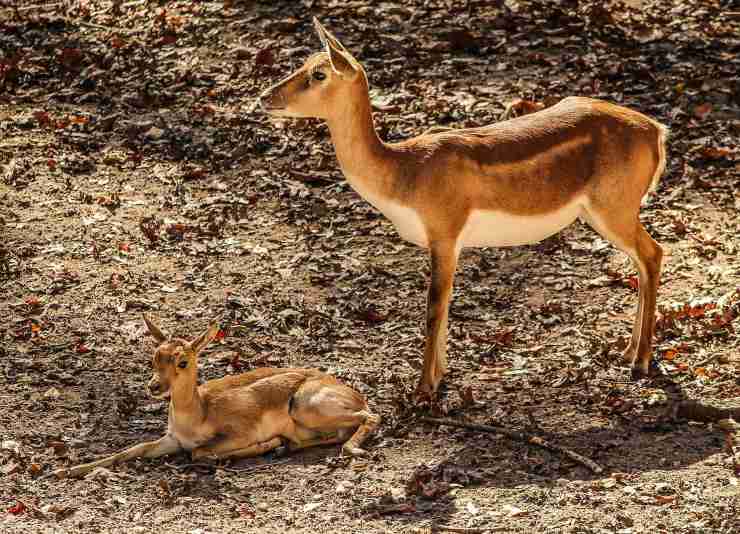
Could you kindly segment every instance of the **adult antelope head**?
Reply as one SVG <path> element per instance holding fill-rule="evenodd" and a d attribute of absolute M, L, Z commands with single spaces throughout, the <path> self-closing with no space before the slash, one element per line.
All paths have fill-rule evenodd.
<path fill-rule="evenodd" d="M 324 51 L 314 54 L 308 58 L 302 67 L 262 93 L 259 102 L 262 109 L 274 116 L 293 117 L 313 117 L 328 119 L 339 116 L 343 111 L 341 103 L 352 103 L 354 93 L 363 90 L 367 91 L 367 80 L 362 67 L 333 35 L 314 18 L 314 24 L 324 47 Z"/>

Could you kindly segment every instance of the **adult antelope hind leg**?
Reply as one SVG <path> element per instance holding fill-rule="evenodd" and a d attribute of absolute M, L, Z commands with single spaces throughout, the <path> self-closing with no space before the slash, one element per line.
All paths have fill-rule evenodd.
<path fill-rule="evenodd" d="M 630 257 L 638 273 L 638 304 L 630 341 L 623 354 L 623 359 L 632 366 L 633 379 L 649 375 L 652 352 L 652 341 L 654 333 L 657 295 L 663 254 L 662 248 L 647 232 L 639 219 L 640 201 L 644 193 L 641 189 L 622 187 L 616 190 L 610 190 L 616 184 L 632 183 L 630 181 L 604 180 L 605 185 L 601 186 L 597 194 L 590 198 L 583 217 L 590 226 L 611 243 Z M 638 161 L 624 170 L 649 176 L 653 173 L 661 172 L 663 162 L 659 162 L 657 171 L 651 162 L 642 164 Z M 614 198 L 619 198 L 621 202 L 615 203 Z"/>
<path fill-rule="evenodd" d="M 649 375 L 652 352 L 652 340 L 654 333 L 657 295 L 663 254 L 661 246 L 652 239 L 635 214 L 630 217 L 608 219 L 589 212 L 588 223 L 601 235 L 630 257 L 638 273 L 638 305 L 630 341 L 623 354 L 623 359 L 632 365 L 633 378 Z"/>
<path fill-rule="evenodd" d="M 178 452 L 181 448 L 179 443 L 169 435 L 166 435 L 156 441 L 141 443 L 124 450 L 118 453 L 96 461 L 68 468 L 64 468 L 54 471 L 53 474 L 58 478 L 80 477 L 85 475 L 99 467 L 106 467 L 136 458 L 155 458 Z"/>

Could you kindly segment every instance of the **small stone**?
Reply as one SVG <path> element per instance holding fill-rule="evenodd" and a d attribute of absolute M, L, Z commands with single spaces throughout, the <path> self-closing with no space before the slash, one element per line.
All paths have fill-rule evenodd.
<path fill-rule="evenodd" d="M 394 503 L 400 503 L 405 501 L 407 497 L 406 498 L 406 493 L 404 489 L 400 487 L 394 487 L 390 489 L 391 498 Z"/>
<path fill-rule="evenodd" d="M 597 480 L 591 483 L 594 489 L 598 489 L 605 490 L 614 488 L 618 482 L 613 478 L 604 478 L 606 479 Z"/>
<path fill-rule="evenodd" d="M 150 129 L 146 131 L 145 136 L 146 137 L 153 140 L 157 140 L 161 139 L 164 134 L 164 130 L 155 126 L 154 126 L 150 128 Z"/>
<path fill-rule="evenodd" d="M 17 441 L 9 440 L 3 440 L 0 444 L 0 449 L 10 450 L 16 454 L 20 454 L 20 445 Z"/>
<path fill-rule="evenodd" d="M 671 495 L 675 493 L 675 491 L 670 484 L 666 483 L 658 483 L 655 487 L 655 492 L 660 495 Z"/>
<path fill-rule="evenodd" d="M 268 503 L 264 502 L 259 502 L 256 506 L 257 509 L 264 512 L 269 510 L 269 506 Z"/>
<path fill-rule="evenodd" d="M 312 502 L 314 503 L 308 503 L 303 507 L 303 511 L 306 512 L 310 512 L 316 509 L 321 506 L 321 503 L 317 502 Z"/>
<path fill-rule="evenodd" d="M 347 493 L 354 487 L 354 483 L 350 481 L 344 480 L 346 481 L 342 481 L 337 485 L 335 490 L 337 494 L 342 494 Z"/>
<path fill-rule="evenodd" d="M 47 390 L 43 395 L 44 400 L 45 399 L 55 399 L 59 398 L 61 394 L 60 390 L 54 387 L 52 387 Z"/>

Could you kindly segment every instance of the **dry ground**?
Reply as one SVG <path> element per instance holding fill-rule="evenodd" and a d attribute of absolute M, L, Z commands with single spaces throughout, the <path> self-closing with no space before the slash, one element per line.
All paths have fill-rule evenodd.
<path fill-rule="evenodd" d="M 365 2 L 75 1 L 49 7 L 0 8 L 0 315 L 3 327 L 0 339 L 0 532 L 422 532 L 456 526 L 458 532 L 740 532 L 738 471 L 717 425 L 662 420 L 668 397 L 685 396 L 728 407 L 740 397 L 738 337 L 740 194 L 737 140 L 740 129 L 739 20 L 733 1 L 635 2 L 617 8 L 600 2 L 460 1 Z M 439 405 L 415 408 L 409 399 L 419 373 L 428 262 L 424 251 L 400 241 L 390 224 L 349 189 L 338 171 L 325 126 L 315 121 L 275 122 L 247 111 L 253 97 L 319 47 L 309 21 L 314 14 L 335 31 L 369 71 L 378 126 L 386 140 L 402 139 L 435 124 L 463 126 L 491 123 L 517 98 L 549 103 L 568 95 L 589 95 L 629 105 L 661 120 L 672 128 L 669 169 L 643 211 L 643 221 L 668 252 L 662 280 L 656 354 L 669 378 L 634 383 L 616 358 L 631 328 L 636 299 L 633 268 L 624 256 L 580 223 L 536 246 L 464 252 L 456 284 L 450 324 L 450 373 Z M 216 315 L 225 314 L 225 337 L 201 358 L 201 377 L 212 378 L 258 366 L 319 366 L 363 391 L 385 419 L 365 461 L 339 458 L 335 446 L 280 459 L 268 457 L 216 465 L 192 465 L 187 455 L 120 466 L 90 479 L 57 481 L 43 476 L 61 466 L 88 460 L 162 433 L 167 408 L 146 395 L 153 341 L 142 333 L 141 311 L 152 313 L 171 331 L 192 336 Z M 526 430 L 595 460 L 606 470 L 599 476 L 560 456 L 489 434 L 420 423 L 416 416 L 428 412 Z"/>

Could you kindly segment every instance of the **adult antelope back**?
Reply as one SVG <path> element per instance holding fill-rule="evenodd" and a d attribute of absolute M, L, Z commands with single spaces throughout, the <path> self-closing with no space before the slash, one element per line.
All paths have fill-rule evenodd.
<path fill-rule="evenodd" d="M 580 218 L 634 261 L 639 277 L 639 301 L 631 339 L 624 355 L 636 375 L 647 375 L 649 368 L 662 250 L 639 222 L 640 200 L 656 186 L 665 167 L 667 127 L 635 111 L 594 99 L 570 97 L 540 112 L 483 127 L 429 133 L 397 143 L 385 143 L 378 137 L 373 123 L 367 77 L 361 65 L 336 38 L 315 19 L 313 20 L 325 51 L 310 56 L 302 67 L 264 92 L 259 99 L 262 109 L 274 116 L 322 118 L 327 122 L 340 166 L 353 189 L 392 221 L 402 238 L 431 250 L 431 279 L 428 292 L 424 363 L 418 393 L 434 394 L 446 369 L 446 346 L 448 307 L 459 253 L 463 247 L 510 246 L 539 242 Z"/>

